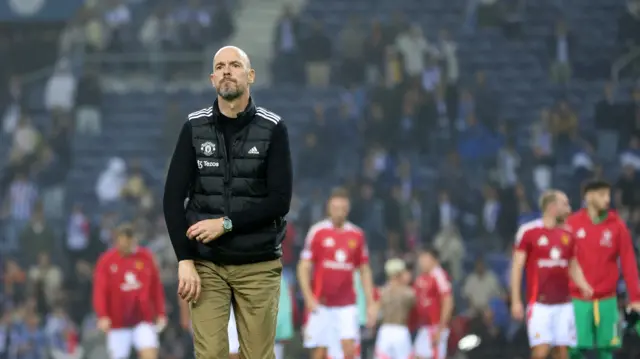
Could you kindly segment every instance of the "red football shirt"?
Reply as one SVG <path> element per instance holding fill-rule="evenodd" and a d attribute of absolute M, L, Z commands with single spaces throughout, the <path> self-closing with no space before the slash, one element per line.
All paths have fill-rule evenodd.
<path fill-rule="evenodd" d="M 422 274 L 416 278 L 414 285 L 417 300 L 416 307 L 419 323 L 422 326 L 438 325 L 440 323 L 443 298 L 451 295 L 452 287 L 449 277 L 445 270 L 440 267 L 436 267 L 429 273 Z"/>
<path fill-rule="evenodd" d="M 322 305 L 333 307 L 352 305 L 356 303 L 356 296 L 353 277 L 354 271 L 364 264 L 368 263 L 368 252 L 363 231 L 352 223 L 346 222 L 342 228 L 336 228 L 329 219 L 317 223 L 310 228 L 305 241 L 305 247 L 302 253 L 301 258 L 312 262 L 314 271 L 313 278 L 313 290 L 315 296 Z"/>
<path fill-rule="evenodd" d="M 575 241 L 572 234 L 564 228 L 548 228 L 543 226 L 535 225 L 520 229 L 517 236 L 515 249 L 527 253 L 527 302 L 532 303 L 537 301 L 548 304 L 566 303 L 570 300 L 569 291 L 569 275 L 568 268 L 569 262 L 575 255 Z"/>
<path fill-rule="evenodd" d="M 115 249 L 111 249 L 102 254 L 97 262 L 94 275 L 93 296 L 94 309 L 98 317 L 108 317 L 111 321 L 111 327 L 115 329 L 120 328 L 133 327 L 141 322 L 155 322 L 158 317 L 165 316 L 165 302 L 164 291 L 156 264 L 150 251 L 139 246 L 134 252 L 128 255 L 123 255 Z"/>

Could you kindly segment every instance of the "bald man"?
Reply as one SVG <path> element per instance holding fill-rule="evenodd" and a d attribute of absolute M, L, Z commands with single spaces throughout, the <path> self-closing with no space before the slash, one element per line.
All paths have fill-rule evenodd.
<path fill-rule="evenodd" d="M 280 116 L 262 107 L 257 107 L 249 93 L 256 76 L 246 53 L 237 47 L 228 46 L 220 49 L 214 56 L 211 83 L 217 91 L 217 97 L 211 106 L 190 113 L 182 128 L 170 164 L 165 185 L 163 205 L 166 223 L 179 264 L 179 295 L 190 304 L 196 358 L 228 359 L 229 343 L 226 328 L 230 313 L 230 302 L 234 309 L 239 339 L 241 357 L 248 359 L 273 359 L 281 273 L 281 243 L 285 235 L 286 222 L 284 216 L 288 213 L 292 194 L 292 180 L 291 159 L 287 129 Z"/>

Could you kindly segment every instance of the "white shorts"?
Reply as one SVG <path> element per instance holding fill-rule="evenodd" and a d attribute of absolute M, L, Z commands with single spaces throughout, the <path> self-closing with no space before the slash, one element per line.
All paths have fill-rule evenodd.
<path fill-rule="evenodd" d="M 320 306 L 314 312 L 309 315 L 308 321 L 304 331 L 304 348 L 331 348 L 340 345 L 341 340 L 359 340 L 359 320 L 357 307 L 354 305 L 340 307 L 328 307 Z"/>
<path fill-rule="evenodd" d="M 229 350 L 230 354 L 235 354 L 239 353 L 239 339 L 234 311 L 232 305 L 230 312 L 230 316 L 228 326 Z"/>
<path fill-rule="evenodd" d="M 110 330 L 107 335 L 107 348 L 111 359 L 128 359 L 131 353 L 132 347 L 137 351 L 153 348 L 157 349 L 159 346 L 158 334 L 155 326 L 151 323 L 145 322 L 137 325 L 133 328 L 122 328 Z"/>
<path fill-rule="evenodd" d="M 437 326 L 432 326 L 426 327 L 424 326 L 419 328 L 414 343 L 414 353 L 416 358 L 441 359 L 445 359 L 447 355 L 448 340 L 450 332 L 448 328 L 444 329 L 441 333 L 438 343 L 434 343 L 432 339 L 432 334 L 437 328 Z"/>
<path fill-rule="evenodd" d="M 576 338 L 575 321 L 573 307 L 571 303 L 555 304 L 549 304 L 535 303 L 527 308 L 527 330 L 529 339 L 529 343 L 531 347 L 544 344 L 555 346 L 575 346 L 576 342 Z"/>
<path fill-rule="evenodd" d="M 412 355 L 412 349 L 411 334 L 408 328 L 405 326 L 393 324 L 383 324 L 379 328 L 375 345 L 375 352 L 374 357 L 377 359 L 409 359 Z"/>

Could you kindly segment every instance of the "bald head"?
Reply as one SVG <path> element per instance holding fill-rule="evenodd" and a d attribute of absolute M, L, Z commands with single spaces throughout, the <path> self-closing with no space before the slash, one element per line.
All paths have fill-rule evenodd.
<path fill-rule="evenodd" d="M 231 101 L 249 95 L 248 91 L 249 87 L 254 81 L 255 77 L 255 73 L 251 66 L 248 55 L 240 48 L 233 46 L 226 46 L 218 50 L 213 59 L 213 71 L 211 75 L 211 80 L 214 87 L 217 91 L 219 98 L 227 101 Z"/>
<path fill-rule="evenodd" d="M 546 214 L 556 218 L 557 223 L 562 223 L 570 213 L 571 209 L 567 195 L 563 192 L 558 190 L 552 189 L 544 192 L 540 197 L 539 203 L 540 209 L 543 213 L 543 215 Z"/>
<path fill-rule="evenodd" d="M 214 56 L 213 63 L 214 69 L 216 64 L 216 60 L 221 57 L 225 57 L 225 55 L 231 55 L 241 59 L 247 70 L 251 68 L 250 60 L 245 51 L 235 46 L 224 46 L 218 50 Z"/>

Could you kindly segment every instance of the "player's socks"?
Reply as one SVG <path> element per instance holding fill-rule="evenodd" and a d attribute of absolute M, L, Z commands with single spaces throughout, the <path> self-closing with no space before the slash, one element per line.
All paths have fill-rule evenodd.
<path fill-rule="evenodd" d="M 613 359 L 613 351 L 609 349 L 598 349 L 597 352 L 597 358 L 600 359 Z"/>
<path fill-rule="evenodd" d="M 572 359 L 584 359 L 584 355 L 582 351 L 580 349 L 574 348 L 569 348 L 569 358 Z"/>

